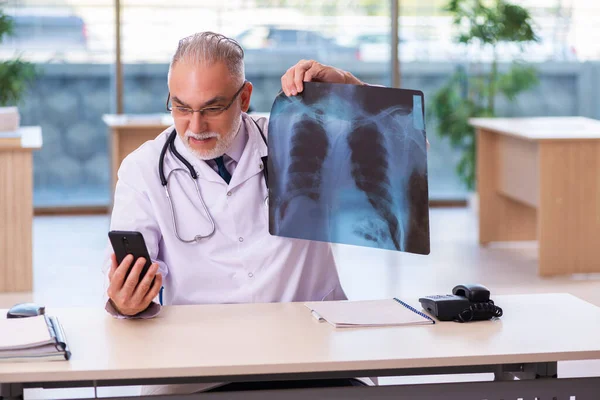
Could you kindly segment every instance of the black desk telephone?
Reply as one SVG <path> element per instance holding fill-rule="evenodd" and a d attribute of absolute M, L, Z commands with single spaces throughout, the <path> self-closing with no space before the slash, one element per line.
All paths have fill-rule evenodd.
<path fill-rule="evenodd" d="M 472 284 L 470 285 L 460 285 L 455 287 L 452 291 L 453 295 L 438 295 L 422 297 L 419 300 L 423 308 L 436 317 L 439 321 L 449 321 L 466 322 L 484 320 L 501 317 L 503 313 L 502 309 L 494 304 L 490 297 L 490 292 L 484 285 Z"/>

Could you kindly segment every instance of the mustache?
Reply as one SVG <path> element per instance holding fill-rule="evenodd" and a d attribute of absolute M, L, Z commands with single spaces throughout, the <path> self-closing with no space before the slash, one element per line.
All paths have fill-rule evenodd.
<path fill-rule="evenodd" d="M 221 135 L 219 133 L 213 132 L 195 133 L 190 131 L 186 131 L 185 136 L 187 138 L 193 138 L 197 140 L 205 140 L 211 138 L 215 138 L 219 139 Z"/>

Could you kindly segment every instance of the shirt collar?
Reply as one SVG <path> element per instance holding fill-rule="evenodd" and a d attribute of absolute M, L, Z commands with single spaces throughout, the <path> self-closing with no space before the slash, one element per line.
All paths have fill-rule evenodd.
<path fill-rule="evenodd" d="M 239 128 L 235 138 L 233 142 L 225 154 L 235 161 L 238 164 L 240 160 L 247 143 L 248 139 L 248 134 L 245 125 L 242 120 Z"/>

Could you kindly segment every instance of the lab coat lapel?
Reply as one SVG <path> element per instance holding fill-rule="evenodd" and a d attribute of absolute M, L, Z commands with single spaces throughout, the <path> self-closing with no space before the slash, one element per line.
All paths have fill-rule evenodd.
<path fill-rule="evenodd" d="M 250 116 L 243 114 L 243 126 L 248 135 L 248 141 L 233 175 L 230 184 L 230 188 L 234 188 L 242 184 L 251 178 L 258 174 L 262 174 L 264 168 L 261 157 L 266 156 L 268 150 L 254 122 L 252 121 Z"/>

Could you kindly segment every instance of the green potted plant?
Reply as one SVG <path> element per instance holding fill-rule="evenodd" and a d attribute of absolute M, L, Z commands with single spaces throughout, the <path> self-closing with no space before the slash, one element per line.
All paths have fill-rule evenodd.
<path fill-rule="evenodd" d="M 438 133 L 441 137 L 449 139 L 451 146 L 461 152 L 461 157 L 456 169 L 459 177 L 470 192 L 474 192 L 476 186 L 475 165 L 475 132 L 468 122 L 470 117 L 496 117 L 496 101 L 498 96 L 502 95 L 512 102 L 518 94 L 535 86 L 538 82 L 536 69 L 516 59 L 511 62 L 506 72 L 499 72 L 498 45 L 514 44 L 523 50 L 523 44 L 539 41 L 534 31 L 530 13 L 524 8 L 504 0 L 450 0 L 444 9 L 453 16 L 453 24 L 458 30 L 456 40 L 462 44 L 474 46 L 480 51 L 491 50 L 492 58 L 488 65 L 478 62 L 470 62 L 465 65 L 459 65 L 455 72 L 433 98 L 432 111 L 438 123 Z"/>
<path fill-rule="evenodd" d="M 21 99 L 27 87 L 27 84 L 35 78 L 36 72 L 34 65 L 28 62 L 24 61 L 18 57 L 11 60 L 0 61 L 0 107 L 12 105 L 17 106 Z M 0 47 L 6 36 L 10 35 L 13 30 L 13 22 L 11 17 L 7 15 L 0 9 Z"/>

